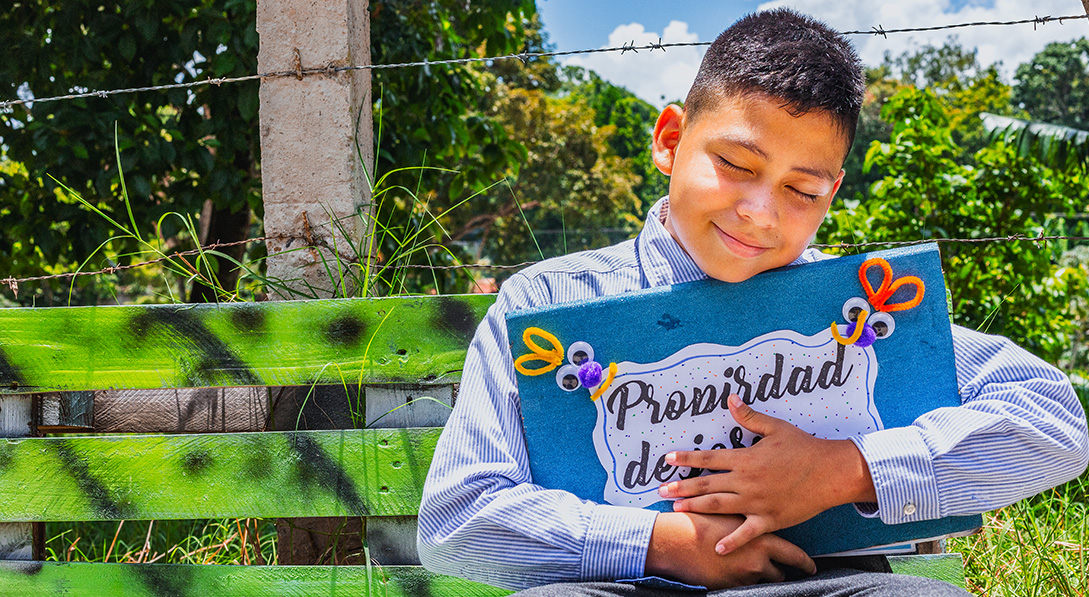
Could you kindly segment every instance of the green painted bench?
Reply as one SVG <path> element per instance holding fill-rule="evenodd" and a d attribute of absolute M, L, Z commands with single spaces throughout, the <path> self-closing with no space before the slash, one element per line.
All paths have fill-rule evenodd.
<path fill-rule="evenodd" d="M 274 302 L 247 304 L 0 309 L 0 428 L 9 430 L 0 444 L 0 595 L 246 596 L 251 595 L 506 595 L 509 591 L 428 573 L 419 567 L 414 545 L 415 521 L 422 486 L 440 430 L 452 400 L 468 341 L 494 296 L 464 296 Z M 41 562 L 32 559 L 26 522 L 329 517 L 361 518 L 371 564 L 347 566 L 239 566 Z M 960 554 L 895 558 L 894 567 L 901 572 L 939 577 L 964 585 Z M 316 406 L 327 412 L 312 387 L 340 387 L 340 430 L 298 431 Z M 299 406 L 278 417 L 275 411 L 285 388 L 291 389 Z"/>

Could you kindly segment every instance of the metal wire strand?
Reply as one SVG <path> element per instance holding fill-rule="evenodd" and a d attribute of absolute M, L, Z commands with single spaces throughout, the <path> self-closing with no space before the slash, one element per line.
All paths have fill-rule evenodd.
<path fill-rule="evenodd" d="M 525 63 L 534 58 L 556 57 L 585 54 L 620 52 L 622 54 L 658 50 L 665 51 L 669 48 L 707 46 L 712 42 L 680 42 L 662 43 L 660 38 L 659 42 L 637 46 L 632 42 L 621 46 L 578 50 L 543 52 L 527 52 L 491 57 L 470 57 L 440 60 L 425 60 L 398 63 L 309 68 L 296 68 L 289 70 L 269 72 L 236 77 L 209 78 L 182 83 L 108 90 L 100 90 L 57 96 L 0 101 L 0 110 L 8 110 L 19 105 L 71 100 L 91 97 L 104 98 L 114 95 L 151 91 L 192 88 L 208 85 L 221 85 L 269 78 L 288 77 L 299 78 L 316 75 L 328 76 L 334 73 L 358 70 L 371 70 L 481 63 L 505 60 L 519 60 Z M 923 27 L 885 29 L 880 25 L 867 30 L 843 31 L 841 35 L 872 35 L 887 38 L 889 34 L 926 32 L 988 26 L 1010 26 L 1032 24 L 1035 29 L 1047 23 L 1089 19 L 1089 14 L 1056 17 L 1048 16 L 1008 21 L 982 21 Z"/>

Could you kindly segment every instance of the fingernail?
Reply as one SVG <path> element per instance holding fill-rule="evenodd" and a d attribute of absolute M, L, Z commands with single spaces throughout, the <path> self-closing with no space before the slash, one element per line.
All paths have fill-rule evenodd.
<path fill-rule="evenodd" d="M 676 464 L 677 456 L 675 452 L 670 452 L 665 455 L 665 463 L 672 465 Z"/>
<path fill-rule="evenodd" d="M 718 544 L 715 548 L 716 553 L 720 555 L 725 555 L 726 553 L 726 548 L 724 545 Z"/>
<path fill-rule="evenodd" d="M 658 492 L 661 497 L 669 497 L 670 492 L 669 489 L 668 484 L 664 484 L 658 487 Z"/>
<path fill-rule="evenodd" d="M 673 502 L 673 508 L 675 512 L 681 512 L 685 511 L 685 499 L 679 499 Z"/>
<path fill-rule="evenodd" d="M 740 407 L 744 405 L 740 397 L 736 394 L 732 394 L 728 397 L 728 401 L 730 405 L 736 407 Z"/>

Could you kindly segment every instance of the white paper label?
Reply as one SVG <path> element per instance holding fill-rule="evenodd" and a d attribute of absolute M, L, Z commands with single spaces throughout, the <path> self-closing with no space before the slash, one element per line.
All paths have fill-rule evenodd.
<path fill-rule="evenodd" d="M 659 484 L 691 476 L 692 470 L 665 465 L 664 457 L 669 451 L 682 450 L 748 447 L 758 438 L 732 420 L 726 401 L 729 394 L 736 393 L 756 410 L 789 422 L 819 438 L 840 439 L 884 429 L 872 395 L 879 367 L 872 347 L 842 346 L 833 339 L 829 329 L 809 337 L 784 329 L 755 338 L 740 347 L 705 344 L 690 345 L 662 361 L 646 364 L 620 362 L 614 380 L 596 404 L 598 417 L 593 439 L 598 458 L 609 476 L 603 497 L 611 504 L 643 507 L 661 500 L 657 493 Z"/>

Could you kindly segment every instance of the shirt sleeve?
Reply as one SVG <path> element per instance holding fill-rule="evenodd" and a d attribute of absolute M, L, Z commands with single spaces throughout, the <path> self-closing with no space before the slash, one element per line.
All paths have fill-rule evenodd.
<path fill-rule="evenodd" d="M 583 500 L 565 491 L 545 489 L 532 483 L 523 433 L 513 362 L 507 337 L 505 314 L 509 311 L 547 302 L 524 276 L 518 273 L 506 282 L 469 347 L 456 404 L 440 438 L 425 485 L 419 514 L 418 549 L 423 565 L 435 572 L 458 576 L 505 588 L 520 588 L 561 581 L 610 580 L 641 577 L 656 513 L 646 510 L 598 504 Z"/>
<path fill-rule="evenodd" d="M 953 342 L 961 406 L 937 409 L 918 418 L 908 427 L 889 429 L 853 438 L 868 463 L 877 493 L 880 519 L 889 524 L 979 513 L 999 508 L 1074 478 L 1085 470 L 1089 455 L 1086 415 L 1066 375 L 1002 337 L 991 336 L 953 325 Z"/>

